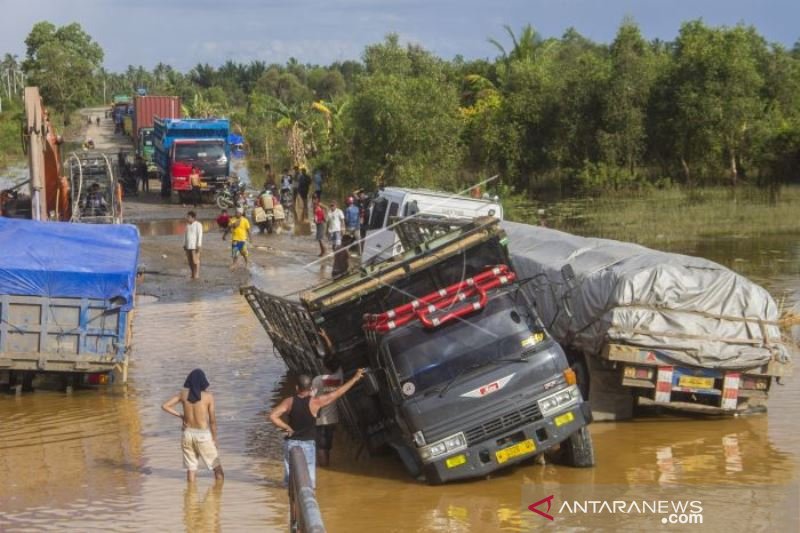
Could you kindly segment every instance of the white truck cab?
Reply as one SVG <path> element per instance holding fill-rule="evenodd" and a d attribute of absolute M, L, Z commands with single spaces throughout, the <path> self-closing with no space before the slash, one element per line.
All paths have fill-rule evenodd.
<path fill-rule="evenodd" d="M 386 187 L 378 192 L 371 204 L 368 231 L 364 245 L 362 262 L 378 261 L 403 253 L 402 244 L 391 226 L 399 218 L 404 218 L 416 215 L 439 216 L 445 218 L 461 218 L 470 219 L 482 216 L 493 216 L 503 221 L 503 208 L 497 201 L 472 198 L 455 194 L 419 189 L 412 189 L 393 187 Z"/>

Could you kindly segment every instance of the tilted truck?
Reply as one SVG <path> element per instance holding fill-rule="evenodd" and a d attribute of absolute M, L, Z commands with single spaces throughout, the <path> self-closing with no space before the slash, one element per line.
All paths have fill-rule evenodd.
<path fill-rule="evenodd" d="M 334 353 L 347 376 L 360 367 L 368 368 L 367 377 L 339 401 L 340 412 L 349 430 L 373 452 L 387 447 L 395 450 L 410 473 L 436 483 L 483 476 L 558 447 L 561 461 L 584 468 L 594 464 L 594 453 L 587 425 L 592 420 L 589 406 L 582 399 L 564 353 L 540 321 L 525 284 L 519 280 L 508 255 L 507 240 L 496 219 L 487 217 L 416 245 L 404 239 L 405 252 L 392 260 L 369 265 L 336 281 L 325 282 L 301 294 L 296 302 L 250 287 L 241 290 L 288 367 L 296 373 L 322 374 L 325 353 Z"/>
<path fill-rule="evenodd" d="M 153 160 L 154 150 L 154 119 L 180 119 L 182 115 L 181 98 L 176 96 L 158 96 L 136 95 L 134 99 L 133 128 L 133 138 L 136 148 L 136 154 L 145 161 L 149 172 L 157 171 Z"/>
<path fill-rule="evenodd" d="M 228 119 L 197 119 L 193 118 L 179 119 L 166 119 L 156 118 L 154 122 L 154 159 L 161 179 L 168 181 L 171 191 L 177 192 L 181 201 L 188 201 L 191 188 L 189 177 L 193 166 L 197 167 L 200 171 L 204 191 L 211 191 L 221 187 L 227 182 L 230 172 L 230 147 L 228 141 L 230 126 Z"/>
<path fill-rule="evenodd" d="M 719 264 L 700 258 L 653 250 L 631 243 L 575 236 L 557 230 L 509 222 L 502 223 L 510 239 L 510 254 L 519 275 L 538 280 L 532 284 L 539 314 L 553 336 L 563 345 L 597 420 L 630 418 L 636 405 L 654 405 L 685 411 L 726 415 L 764 410 L 768 394 L 778 379 L 791 375 L 793 343 L 781 334 L 778 306 L 766 290 Z"/>
<path fill-rule="evenodd" d="M 114 371 L 126 380 L 139 247 L 139 234 L 135 226 L 115 225 L 72 224 L 0 218 L 0 352 L 0 383 L 9 384 L 21 376 L 23 381 L 38 373 L 58 373 L 64 376 L 74 376 L 91 383 L 106 383 Z"/>

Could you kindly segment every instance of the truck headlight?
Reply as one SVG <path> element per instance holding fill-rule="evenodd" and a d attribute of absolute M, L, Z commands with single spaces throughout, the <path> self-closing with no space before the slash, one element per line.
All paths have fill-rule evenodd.
<path fill-rule="evenodd" d="M 548 396 L 538 400 L 539 409 L 544 417 L 554 412 L 559 411 L 578 403 L 580 396 L 580 392 L 576 385 L 572 385 Z"/>
<path fill-rule="evenodd" d="M 461 432 L 447 437 L 429 445 L 420 448 L 419 451 L 420 456 L 424 462 L 429 462 L 445 454 L 451 454 L 464 449 L 467 447 L 466 439 L 464 434 Z"/>

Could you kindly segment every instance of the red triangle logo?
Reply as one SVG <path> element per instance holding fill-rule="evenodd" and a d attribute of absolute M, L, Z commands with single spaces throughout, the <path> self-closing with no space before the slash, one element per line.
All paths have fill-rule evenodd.
<path fill-rule="evenodd" d="M 551 521 L 555 518 L 551 515 L 549 513 L 554 495 L 551 495 L 528 506 L 528 509 L 533 512 Z M 546 511 L 542 511 L 536 507 L 546 502 L 547 506 Z"/>

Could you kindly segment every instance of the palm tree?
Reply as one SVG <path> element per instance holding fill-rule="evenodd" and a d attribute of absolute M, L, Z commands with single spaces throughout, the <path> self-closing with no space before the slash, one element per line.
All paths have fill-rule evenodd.
<path fill-rule="evenodd" d="M 492 38 L 487 40 L 500 50 L 504 62 L 519 61 L 533 62 L 535 57 L 535 53 L 543 41 L 541 35 L 529 24 L 523 27 L 522 32 L 518 38 L 508 24 L 503 26 L 506 31 L 512 40 L 513 46 L 512 50 L 508 53 L 500 42 Z"/>

